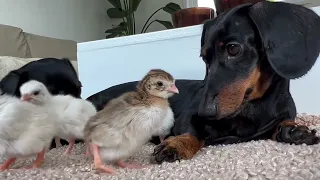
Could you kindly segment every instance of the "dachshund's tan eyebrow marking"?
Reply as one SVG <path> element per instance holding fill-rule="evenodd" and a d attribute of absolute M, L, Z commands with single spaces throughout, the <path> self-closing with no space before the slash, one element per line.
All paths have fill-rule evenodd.
<path fill-rule="evenodd" d="M 219 41 L 216 43 L 219 47 L 221 47 L 225 44 L 223 42 Z"/>

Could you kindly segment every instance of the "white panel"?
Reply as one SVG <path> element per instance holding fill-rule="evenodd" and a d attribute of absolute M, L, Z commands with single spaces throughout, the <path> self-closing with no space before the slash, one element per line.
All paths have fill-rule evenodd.
<path fill-rule="evenodd" d="M 205 74 L 205 66 L 200 56 L 200 36 L 203 25 L 155 32 L 110 39 L 83 43 L 78 43 L 78 52 L 79 76 L 83 86 L 82 98 L 85 98 L 97 92 L 117 84 L 139 80 L 152 68 L 161 68 L 171 73 L 176 79 L 203 79 Z"/>

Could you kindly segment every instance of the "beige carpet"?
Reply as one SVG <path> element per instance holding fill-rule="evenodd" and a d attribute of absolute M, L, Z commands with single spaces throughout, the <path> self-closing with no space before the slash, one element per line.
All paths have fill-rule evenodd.
<path fill-rule="evenodd" d="M 47 153 L 43 168 L 30 170 L 18 169 L 14 169 L 0 173 L 0 180 L 36 180 L 41 179 L 60 180 L 87 180 L 122 179 L 126 180 L 133 179 L 149 180 L 153 179 L 170 180 L 177 180 L 181 179 L 186 180 L 218 179 L 225 180 L 233 179 L 242 180 L 248 179 L 253 180 L 262 180 L 266 179 L 275 180 L 320 180 L 320 145 L 307 146 L 303 145 L 299 146 L 284 144 L 271 141 L 256 141 L 252 142 L 221 146 L 209 147 L 204 149 L 200 152 L 191 160 L 172 163 L 164 163 L 161 165 L 155 165 L 149 163 L 150 155 L 153 151 L 153 146 L 149 144 L 143 147 L 132 159 L 136 162 L 149 165 L 147 168 L 138 170 L 124 169 L 120 169 L 115 167 L 117 171 L 117 175 L 99 174 L 91 170 L 92 159 L 84 156 L 85 149 L 82 143 L 75 146 L 75 150 L 71 156 L 65 156 L 61 153 L 67 148 L 65 147 L 54 149 Z M 320 117 L 303 115 L 303 118 L 298 118 L 299 121 L 307 123 L 320 131 Z M 29 164 L 34 158 L 17 161 L 13 168 L 19 168 Z"/>

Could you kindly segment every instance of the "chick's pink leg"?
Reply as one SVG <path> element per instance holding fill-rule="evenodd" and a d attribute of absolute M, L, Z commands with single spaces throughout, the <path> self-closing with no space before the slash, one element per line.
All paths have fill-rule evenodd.
<path fill-rule="evenodd" d="M 88 156 L 92 155 L 91 154 L 90 149 L 90 145 L 88 141 L 85 142 L 86 150 L 85 155 Z"/>
<path fill-rule="evenodd" d="M 163 142 L 165 137 L 163 136 L 159 136 L 160 142 Z"/>
<path fill-rule="evenodd" d="M 9 169 L 9 168 L 11 165 L 12 164 L 16 161 L 16 158 L 10 158 L 4 162 L 0 167 L 0 171 L 3 171 Z"/>
<path fill-rule="evenodd" d="M 92 143 L 91 145 L 93 153 L 94 159 L 94 168 L 98 170 L 102 171 L 106 173 L 115 173 L 115 171 L 111 168 L 108 167 L 103 164 L 99 153 L 99 147 L 95 144 Z"/>
<path fill-rule="evenodd" d="M 115 163 L 117 163 L 117 165 L 123 168 L 138 169 L 146 167 L 145 166 L 137 164 L 131 163 L 127 163 L 121 160 L 119 160 Z"/>
<path fill-rule="evenodd" d="M 56 148 L 61 147 L 62 147 L 62 145 L 60 141 L 60 138 L 59 137 L 55 137 L 55 140 Z"/>
<path fill-rule="evenodd" d="M 70 139 L 69 142 L 69 144 L 65 152 L 64 151 L 64 155 L 66 155 L 70 154 L 71 150 L 72 150 L 75 143 L 75 139 Z"/>
<path fill-rule="evenodd" d="M 39 168 L 43 162 L 44 161 L 45 149 L 44 147 L 43 150 L 37 154 L 36 160 L 34 161 L 33 165 L 25 167 L 27 168 L 25 169 L 38 168 Z"/>

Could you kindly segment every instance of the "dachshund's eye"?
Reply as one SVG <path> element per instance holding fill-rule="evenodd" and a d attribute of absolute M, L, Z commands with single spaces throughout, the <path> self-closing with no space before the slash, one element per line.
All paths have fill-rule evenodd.
<path fill-rule="evenodd" d="M 161 87 L 162 85 L 163 87 L 163 84 L 160 80 L 159 82 L 158 80 L 157 85 Z"/>
<path fill-rule="evenodd" d="M 226 49 L 229 55 L 231 56 L 235 56 L 239 54 L 240 54 L 241 50 L 242 52 L 242 47 L 238 44 L 227 44 L 226 47 Z"/>

